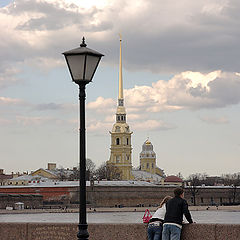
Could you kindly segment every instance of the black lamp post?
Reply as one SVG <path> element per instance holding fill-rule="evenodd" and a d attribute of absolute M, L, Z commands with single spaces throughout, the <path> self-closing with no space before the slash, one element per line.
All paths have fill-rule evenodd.
<path fill-rule="evenodd" d="M 85 128 L 85 101 L 86 97 L 85 90 L 85 85 L 91 82 L 102 56 L 105 56 L 98 52 L 93 50 L 86 47 L 85 38 L 83 37 L 80 47 L 63 53 L 65 57 L 72 79 L 75 83 L 79 85 L 79 90 L 80 112 L 80 131 L 79 138 L 80 136 L 79 147 L 79 201 L 79 226 L 78 224 L 79 231 L 77 235 L 78 239 L 88 240 L 89 234 L 87 229 L 88 227 L 86 219 L 86 151 Z"/>

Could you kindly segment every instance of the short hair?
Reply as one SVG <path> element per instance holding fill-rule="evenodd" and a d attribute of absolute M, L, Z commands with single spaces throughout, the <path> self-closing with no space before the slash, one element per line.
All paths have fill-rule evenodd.
<path fill-rule="evenodd" d="M 178 197 L 184 193 L 182 192 L 184 192 L 182 188 L 179 187 L 174 190 L 174 195 Z"/>

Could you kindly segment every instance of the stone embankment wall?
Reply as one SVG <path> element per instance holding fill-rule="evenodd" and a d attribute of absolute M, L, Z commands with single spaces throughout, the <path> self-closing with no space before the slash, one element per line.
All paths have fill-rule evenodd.
<path fill-rule="evenodd" d="M 9 240 L 15 239 L 20 240 L 77 240 L 76 233 L 77 235 L 78 229 L 77 224 L 67 224 L 63 223 L 59 224 L 53 223 L 54 224 L 40 223 L 0 223 L 0 239 Z M 90 235 L 89 240 L 147 240 L 146 227 L 144 224 L 90 224 L 88 228 Z M 230 240 L 239 240 L 240 232 L 240 225 L 218 224 L 191 224 L 189 225 L 185 225 L 183 228 L 182 240 Z"/>

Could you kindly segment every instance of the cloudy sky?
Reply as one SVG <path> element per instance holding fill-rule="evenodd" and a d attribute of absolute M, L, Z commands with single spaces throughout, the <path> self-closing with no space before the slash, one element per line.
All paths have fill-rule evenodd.
<path fill-rule="evenodd" d="M 48 162 L 56 162 L 59 167 L 72 167 L 78 164 L 78 87 L 71 81 L 62 52 L 79 46 L 82 36 L 86 37 L 87 45 L 105 55 L 101 62 L 93 80 L 87 87 L 87 157 L 92 159 L 98 166 L 109 158 L 110 136 L 109 132 L 113 126 L 116 108 L 118 88 L 119 32 L 123 37 L 123 64 L 124 92 L 128 123 L 133 133 L 132 139 L 133 149 L 133 166 L 137 168 L 142 144 L 148 137 L 153 144 L 157 157 L 157 165 L 165 170 L 166 175 L 181 173 L 186 177 L 192 173 L 205 172 L 211 175 L 239 172 L 240 168 L 240 110 L 240 2 L 236 0 L 167 0 L 134 0 L 130 1 L 120 0 L 0 0 L 0 7 L 0 114 L 0 165 L 8 174 L 12 171 L 31 171 L 41 167 L 45 168 Z"/>

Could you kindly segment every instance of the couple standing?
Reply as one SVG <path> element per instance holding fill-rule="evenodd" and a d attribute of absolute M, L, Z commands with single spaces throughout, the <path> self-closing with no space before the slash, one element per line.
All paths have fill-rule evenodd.
<path fill-rule="evenodd" d="M 193 223 L 190 213 L 188 209 L 188 205 L 184 197 L 184 192 L 182 188 L 175 188 L 174 193 L 175 197 L 166 196 L 160 204 L 160 206 L 154 214 L 150 220 L 148 226 L 148 240 L 180 240 L 183 218 L 183 213 L 189 223 Z"/>

